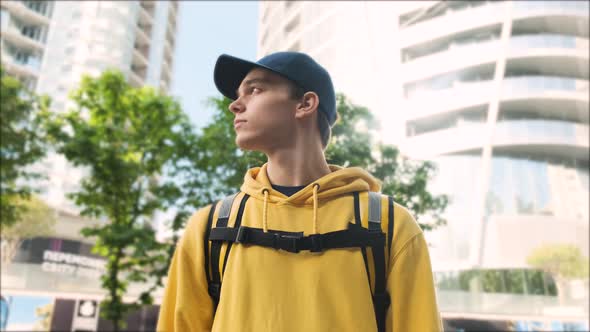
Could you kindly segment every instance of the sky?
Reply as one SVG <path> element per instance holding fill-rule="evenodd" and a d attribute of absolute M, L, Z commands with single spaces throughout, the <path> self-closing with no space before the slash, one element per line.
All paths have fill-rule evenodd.
<path fill-rule="evenodd" d="M 209 123 L 213 114 L 213 108 L 204 105 L 207 98 L 213 96 L 221 96 L 215 86 L 213 79 L 213 72 L 215 63 L 219 55 L 224 53 L 250 60 L 256 60 L 258 19 L 258 3 L 254 1 L 180 1 L 179 4 L 175 56 L 170 94 L 178 99 L 182 108 L 196 128 L 201 128 Z M 160 222 L 173 217 L 174 211 L 170 210 L 156 216 L 159 226 L 159 237 L 163 237 L 166 229 Z"/>
<path fill-rule="evenodd" d="M 36 308 L 38 308 L 48 304 L 53 303 L 53 298 L 44 296 L 7 296 L 7 301 L 11 302 L 6 331 L 31 331 L 36 323 L 39 319 L 35 313 Z"/>
<path fill-rule="evenodd" d="M 254 1 L 179 1 L 178 26 L 172 82 L 170 94 L 176 97 L 180 102 L 183 109 L 189 116 L 192 122 L 198 129 L 209 123 L 213 109 L 204 105 L 204 101 L 210 96 L 222 96 L 215 87 L 213 80 L 213 71 L 216 59 L 220 54 L 225 53 L 250 60 L 255 60 L 257 43 L 258 15 L 258 3 Z"/>

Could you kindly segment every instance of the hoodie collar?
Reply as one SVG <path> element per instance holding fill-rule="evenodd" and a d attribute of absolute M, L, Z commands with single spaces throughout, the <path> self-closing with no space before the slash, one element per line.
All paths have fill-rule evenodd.
<path fill-rule="evenodd" d="M 264 189 L 268 190 L 267 199 L 269 203 L 282 204 L 311 205 L 313 202 L 313 189 L 315 185 L 319 185 L 317 192 L 317 199 L 322 200 L 357 191 L 380 191 L 381 183 L 367 172 L 358 167 L 345 168 L 334 165 L 329 165 L 331 172 L 309 184 L 298 192 L 293 195 L 288 197 L 273 189 L 269 180 L 267 173 L 267 163 L 262 166 L 253 168 L 248 170 L 244 178 L 244 182 L 240 190 L 253 197 L 264 200 Z"/>

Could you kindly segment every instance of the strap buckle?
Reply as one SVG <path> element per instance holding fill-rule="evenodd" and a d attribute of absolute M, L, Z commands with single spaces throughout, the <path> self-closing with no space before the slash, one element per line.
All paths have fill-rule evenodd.
<path fill-rule="evenodd" d="M 248 237 L 248 233 L 245 227 L 243 226 L 239 226 L 236 236 L 235 243 L 243 243 L 247 241 Z"/>
<path fill-rule="evenodd" d="M 309 236 L 311 242 L 310 251 L 313 252 L 322 252 L 323 250 L 323 245 L 322 238 L 321 234 L 313 234 Z"/>
<path fill-rule="evenodd" d="M 278 233 L 273 233 L 273 245 L 274 249 L 281 249 L 293 253 L 299 253 L 298 241 L 300 237 L 298 236 L 282 235 Z"/>

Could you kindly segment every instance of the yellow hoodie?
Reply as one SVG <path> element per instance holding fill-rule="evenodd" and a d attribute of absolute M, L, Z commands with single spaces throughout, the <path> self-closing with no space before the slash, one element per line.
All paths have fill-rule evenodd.
<path fill-rule="evenodd" d="M 293 253 L 252 245 L 233 244 L 223 276 L 220 300 L 214 318 L 213 303 L 208 293 L 204 252 L 206 227 L 209 207 L 204 207 L 192 216 L 178 245 L 171 264 L 159 318 L 157 330 L 170 332 L 209 331 L 339 331 L 377 331 L 370 288 L 360 248 L 332 249 L 319 253 L 305 251 Z M 290 197 L 272 189 L 264 166 L 248 170 L 240 192 L 234 201 L 227 227 L 233 227 L 240 202 L 246 193 L 251 196 L 246 203 L 242 219 L 243 226 L 309 234 L 331 232 L 346 229 L 348 224 L 354 220 L 353 192 L 360 191 L 361 217 L 363 226 L 368 227 L 368 191 L 380 191 L 380 183 L 362 169 L 331 166 L 331 173 L 315 181 Z M 387 290 L 391 297 L 386 319 L 386 331 L 443 331 L 437 306 L 432 272 L 427 246 L 422 232 L 415 220 L 404 207 L 394 203 L 394 234 L 387 267 Z M 387 196 L 382 195 L 382 217 L 387 218 L 389 210 Z M 213 228 L 219 212 L 219 203 L 213 216 Z M 223 244 L 220 257 L 224 258 L 227 245 Z"/>

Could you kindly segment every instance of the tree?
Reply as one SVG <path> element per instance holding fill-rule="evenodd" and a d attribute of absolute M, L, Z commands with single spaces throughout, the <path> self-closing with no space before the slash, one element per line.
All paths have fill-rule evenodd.
<path fill-rule="evenodd" d="M 37 307 L 35 310 L 35 314 L 38 319 L 34 327 L 34 331 L 49 331 L 51 328 L 51 319 L 53 314 L 54 308 L 54 303 L 50 303 L 45 305 Z"/>
<path fill-rule="evenodd" d="M 538 268 L 552 275 L 556 282 L 560 304 L 564 304 L 566 293 L 568 280 L 578 278 L 588 278 L 588 273 L 589 263 L 588 258 L 583 256 L 579 247 L 569 244 L 550 244 L 537 247 L 527 258 L 527 263 L 533 267 Z"/>
<path fill-rule="evenodd" d="M 154 230 L 151 225 L 155 211 L 166 208 L 180 197 L 177 183 L 160 179 L 166 168 L 174 168 L 187 153 L 193 131 L 187 116 L 183 113 L 175 100 L 148 87 L 138 89 L 130 87 L 121 73 L 114 71 L 105 71 L 99 78 L 84 76 L 78 89 L 70 95 L 76 107 L 63 114 L 44 112 L 44 121 L 48 134 L 57 150 L 76 166 L 85 166 L 89 173 L 82 179 L 80 191 L 68 194 L 82 210 L 81 215 L 109 220 L 100 225 L 82 230 L 85 236 L 96 236 L 97 241 L 93 251 L 107 258 L 106 274 L 102 276 L 102 287 L 109 291 L 101 306 L 101 315 L 112 322 L 116 330 L 123 327 L 125 314 L 131 310 L 152 302 L 151 292 L 162 283 L 157 279 L 153 286 L 144 291 L 134 303 L 124 303 L 123 298 L 130 282 L 148 282 L 148 277 L 153 270 L 161 270 L 167 260 L 165 244 L 156 241 Z"/>
<path fill-rule="evenodd" d="M 8 75 L 0 67 L 0 137 L 1 141 L 0 152 L 0 225 L 9 226 L 17 220 L 22 210 L 22 206 L 18 206 L 19 198 L 28 198 L 34 189 L 22 182 L 40 177 L 41 176 L 26 167 L 41 159 L 45 154 L 45 147 L 43 143 L 43 134 L 41 130 L 38 115 L 39 111 L 48 105 L 48 99 L 39 97 L 26 90 L 17 79 Z"/>
<path fill-rule="evenodd" d="M 23 240 L 37 237 L 53 235 L 54 231 L 54 227 L 57 219 L 54 211 L 44 202 L 32 194 L 29 199 L 17 198 L 15 203 L 19 206 L 21 206 L 23 211 L 19 215 L 17 221 L 10 225 L 2 227 L 1 234 L 2 241 L 1 260 L 2 264 L 7 264 L 11 262 L 15 255 Z"/>

